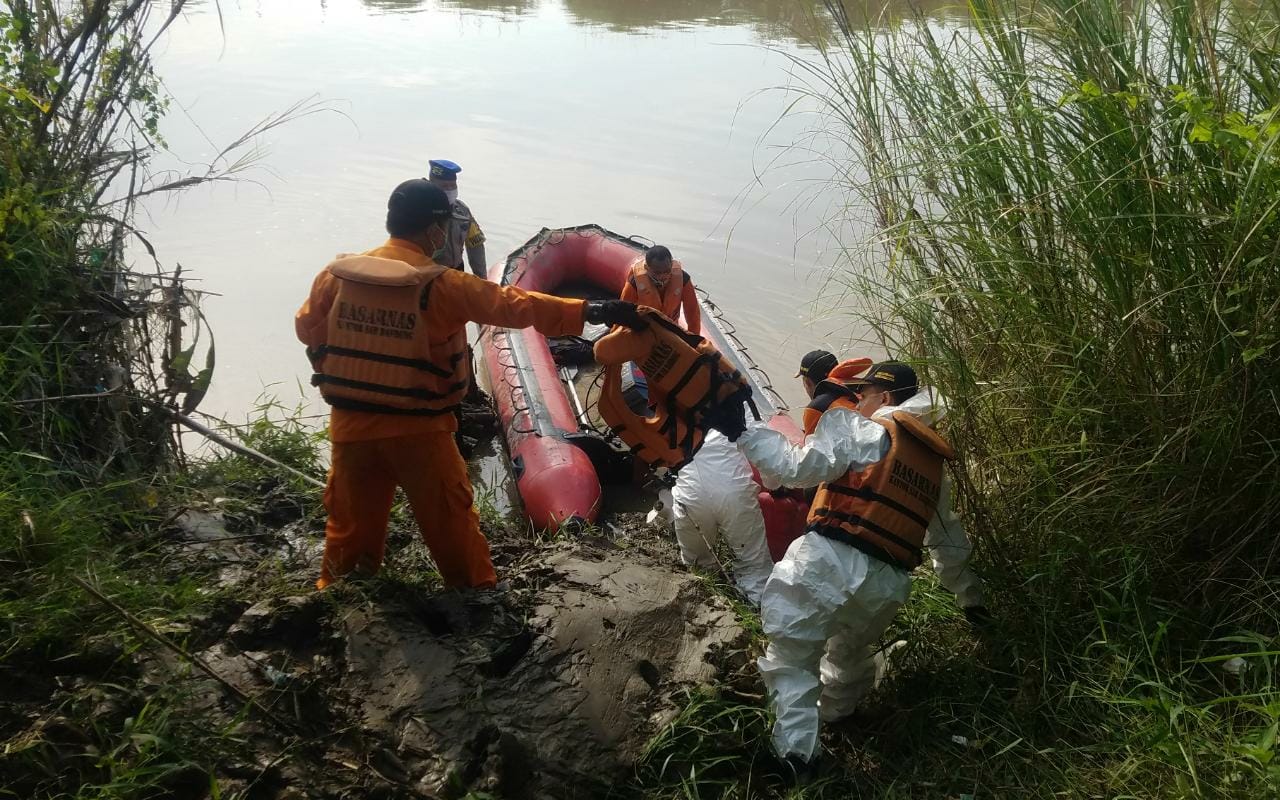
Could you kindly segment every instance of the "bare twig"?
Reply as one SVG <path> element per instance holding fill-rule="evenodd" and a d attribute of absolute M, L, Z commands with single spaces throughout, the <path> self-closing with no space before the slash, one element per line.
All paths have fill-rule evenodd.
<path fill-rule="evenodd" d="M 173 178 L 158 184 L 132 189 L 127 195 L 105 202 L 104 206 L 131 201 L 158 193 L 180 191 L 204 184 L 231 181 L 248 181 L 242 174 L 259 163 L 265 152 L 254 144 L 255 140 L 273 129 L 290 122 L 321 113 L 336 113 L 346 117 L 344 113 L 313 96 L 296 102 L 284 110 L 268 115 L 221 149 L 206 165 L 203 173 Z"/>
<path fill-rule="evenodd" d="M 117 391 L 106 391 L 102 392 L 43 397 L 17 400 L 6 400 L 2 402 L 7 405 L 18 406 L 57 402 L 70 400 L 87 399 L 97 399 L 111 397 L 116 397 L 122 394 Z"/>
<path fill-rule="evenodd" d="M 103 21 L 110 2 L 106 0 L 97 0 L 86 14 L 79 36 L 79 42 L 73 55 L 64 62 L 64 68 L 58 89 L 36 131 L 35 139 L 37 146 L 42 145 L 62 102 L 74 85 L 73 72 L 93 33 Z"/>
<path fill-rule="evenodd" d="M 316 487 L 324 488 L 326 483 L 247 446 L 229 439 L 206 426 L 175 410 L 154 401 L 142 399 L 147 405 L 163 411 L 185 426 L 214 442 L 237 453 L 257 460 L 287 472 Z"/>
<path fill-rule="evenodd" d="M 208 539 L 187 539 L 175 540 L 179 544 L 208 544 L 228 542 L 262 538 L 268 536 L 274 535 L 275 531 L 261 531 L 255 533 L 232 536 L 210 538 Z"/>
<path fill-rule="evenodd" d="M 154 409 L 165 413 L 184 426 L 198 433 L 224 448 L 287 472 L 304 481 L 319 488 L 325 488 L 325 483 L 317 478 L 294 468 L 255 449 L 230 439 L 205 425 L 157 401 L 134 395 L 128 395 L 120 391 L 99 392 L 35 398 L 21 400 L 3 401 L 6 405 L 25 405 L 84 399 L 99 399 L 126 396 L 131 397 Z"/>

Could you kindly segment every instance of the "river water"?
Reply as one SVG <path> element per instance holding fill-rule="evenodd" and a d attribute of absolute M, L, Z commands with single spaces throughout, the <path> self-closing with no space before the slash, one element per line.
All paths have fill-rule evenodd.
<path fill-rule="evenodd" d="M 737 326 L 745 343 L 791 404 L 803 402 L 794 374 L 800 354 L 815 347 L 868 350 L 852 317 L 835 311 L 828 279 L 838 258 L 826 223 L 844 199 L 826 185 L 831 168 L 794 145 L 813 124 L 813 117 L 788 113 L 791 57 L 808 57 L 815 28 L 802 2 L 587 0 L 464 3 L 460 0 L 222 0 L 220 16 L 212 4 L 197 5 L 174 25 L 159 51 L 157 69 L 174 101 L 161 130 L 170 149 L 155 165 L 198 174 L 214 161 L 219 149 L 265 118 L 308 99 L 326 109 L 273 128 L 252 140 L 256 162 L 231 180 L 153 199 L 138 222 L 164 262 L 198 275 L 217 348 L 216 378 L 201 410 L 239 420 L 263 392 L 320 411 L 291 319 L 317 271 L 334 255 L 381 244 L 386 196 L 399 181 L 426 174 L 429 158 L 450 158 L 463 166 L 459 189 L 487 233 L 489 262 L 495 263 L 542 228 L 593 223 L 667 244 Z"/>

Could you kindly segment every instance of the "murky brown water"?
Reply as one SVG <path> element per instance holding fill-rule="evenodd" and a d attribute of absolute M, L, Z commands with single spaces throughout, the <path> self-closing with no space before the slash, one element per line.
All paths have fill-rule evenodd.
<path fill-rule="evenodd" d="M 592 222 L 668 244 L 738 327 L 742 338 L 788 400 L 799 403 L 802 393 L 792 378 L 799 355 L 817 345 L 842 350 L 859 337 L 847 318 L 822 314 L 815 305 L 835 255 L 822 224 L 837 199 L 823 185 L 829 170 L 804 152 L 786 150 L 813 120 L 782 114 L 792 98 L 771 89 L 789 83 L 788 56 L 808 53 L 799 41 L 816 30 L 802 3 L 750 1 L 532 0 L 521 2 L 350 0 L 222 2 L 222 22 L 210 5 L 198 7 L 175 25 L 160 54 L 158 70 L 176 101 L 162 129 L 173 152 L 198 166 L 256 122 L 311 96 L 336 109 L 291 122 L 260 137 L 263 159 L 234 182 L 212 185 L 154 203 L 140 222 L 166 263 L 178 262 L 202 278 L 219 355 L 215 381 L 202 409 L 238 419 L 266 387 L 288 404 L 306 396 L 310 409 L 319 410 L 291 318 L 319 268 L 336 253 L 380 244 L 386 195 L 397 182 L 426 173 L 428 158 L 445 157 L 463 164 L 460 190 L 485 228 L 491 264 L 543 228 Z"/>

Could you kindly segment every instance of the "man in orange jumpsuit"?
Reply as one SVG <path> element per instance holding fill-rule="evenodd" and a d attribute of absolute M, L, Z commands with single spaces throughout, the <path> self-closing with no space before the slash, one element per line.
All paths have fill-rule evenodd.
<path fill-rule="evenodd" d="M 633 266 L 621 294 L 621 300 L 651 307 L 661 311 L 674 322 L 679 322 L 681 308 L 684 313 L 684 328 L 695 335 L 700 334 L 700 310 L 692 280 L 679 261 L 674 260 L 669 249 L 661 244 L 647 249 L 643 261 L 638 260 Z"/>
<path fill-rule="evenodd" d="M 682 308 L 685 329 L 692 334 L 700 335 L 701 322 L 700 309 L 692 280 L 679 261 L 674 260 L 667 246 L 656 245 L 647 249 L 644 257 L 633 264 L 620 296 L 622 301 L 635 303 L 661 311 L 674 322 L 679 323 Z M 655 389 L 651 395 L 646 378 L 634 362 L 630 367 L 636 387 L 652 408 L 661 397 Z"/>
<path fill-rule="evenodd" d="M 487 542 L 480 531 L 467 471 L 452 437 L 458 425 L 453 410 L 465 394 L 470 372 L 465 333 L 467 321 L 510 328 L 532 327 L 548 336 L 580 334 L 585 321 L 614 325 L 635 323 L 635 306 L 619 301 L 589 303 L 506 287 L 437 264 L 429 257 L 443 246 L 452 209 L 444 192 L 423 178 L 400 183 L 389 198 L 386 227 L 391 239 L 362 255 L 340 257 L 320 272 L 295 320 L 297 336 L 307 347 L 315 372 L 312 380 L 332 407 L 330 426 L 332 458 L 324 500 L 328 515 L 324 555 L 317 587 L 322 589 L 348 573 L 373 574 L 382 565 L 388 519 L 396 486 L 404 488 L 424 540 L 447 587 L 492 587 L 497 583 Z"/>

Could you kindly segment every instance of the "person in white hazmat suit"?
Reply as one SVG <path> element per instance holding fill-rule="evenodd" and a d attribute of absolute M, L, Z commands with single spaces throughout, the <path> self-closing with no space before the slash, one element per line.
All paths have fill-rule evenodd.
<path fill-rule="evenodd" d="M 769 646 L 758 664 L 775 713 L 773 748 L 799 772 L 807 771 L 818 754 L 820 723 L 848 716 L 875 683 L 877 666 L 872 649 L 910 593 L 910 571 L 919 561 L 926 536 L 938 547 L 943 537 L 964 535 L 956 519 L 932 520 L 943 505 L 941 471 L 949 446 L 923 425 L 936 422 L 945 405 L 930 389 L 918 389 L 914 370 L 898 362 L 883 362 L 847 384 L 851 395 L 833 402 L 803 445 L 792 445 L 783 435 L 758 424 L 738 436 L 745 426 L 742 408 L 717 410 L 712 425 L 728 434 L 759 472 L 765 487 L 818 488 L 805 535 L 795 540 L 774 569 L 762 595 L 761 616 Z M 982 603 L 975 582 L 960 603 Z"/>
<path fill-rule="evenodd" d="M 955 595 L 957 603 L 971 623 L 978 627 L 990 624 L 990 616 L 984 604 L 980 578 L 970 567 L 972 545 L 962 524 L 954 512 L 951 501 L 952 485 L 950 477 L 944 474 L 936 514 L 929 526 L 924 543 L 930 557 L 933 569 L 944 589 Z M 822 415 L 838 397 L 850 395 L 854 391 L 845 384 L 869 372 L 870 359 L 848 359 L 831 366 L 819 364 L 820 375 L 816 381 L 809 377 L 813 373 L 802 360 L 799 375 L 808 379 L 802 383 L 811 402 L 804 410 L 804 426 L 806 435 L 812 434 Z M 925 388 L 908 398 L 900 408 L 916 415 L 930 427 L 936 427 L 946 415 L 945 404 L 935 392 Z M 836 358 L 825 351 L 814 351 L 805 357 L 810 360 L 826 355 L 833 364 Z M 875 415 L 887 416 L 900 407 L 884 406 Z"/>
<path fill-rule="evenodd" d="M 737 586 L 752 604 L 757 606 L 774 565 L 767 547 L 764 519 L 757 498 L 759 487 L 753 478 L 751 466 L 736 446 L 718 431 L 710 431 L 693 459 L 679 470 L 672 492 L 673 522 L 682 560 L 685 564 L 711 570 L 717 569 L 719 563 L 715 553 L 716 543 L 722 535 L 734 554 L 733 574 Z"/>

